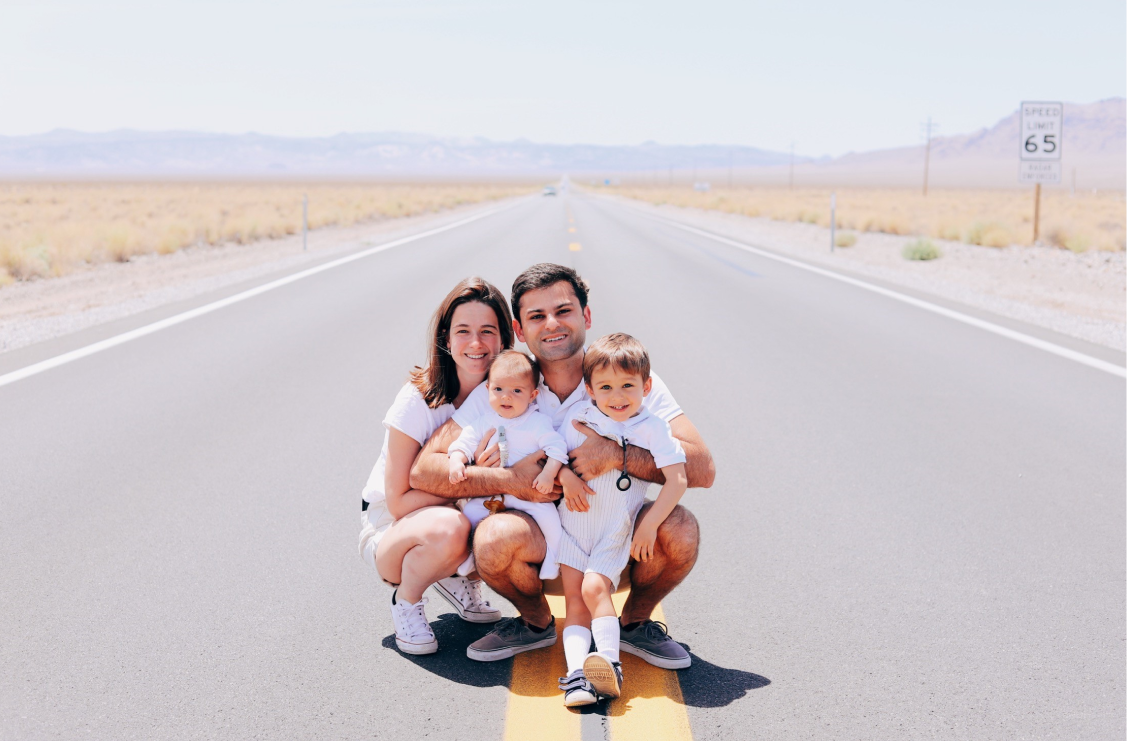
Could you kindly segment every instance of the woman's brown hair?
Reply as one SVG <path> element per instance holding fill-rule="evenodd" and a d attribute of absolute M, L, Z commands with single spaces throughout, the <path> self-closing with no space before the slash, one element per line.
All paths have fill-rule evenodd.
<path fill-rule="evenodd" d="M 457 398 L 460 388 L 456 365 L 448 346 L 450 328 L 454 311 L 460 305 L 471 302 L 480 302 L 493 309 L 497 318 L 502 351 L 513 347 L 512 319 L 506 301 L 497 288 L 475 275 L 458 283 L 445 298 L 433 316 L 428 334 L 431 340 L 428 352 L 428 361 L 425 367 L 416 367 L 409 378 L 431 408 L 437 408 Z"/>

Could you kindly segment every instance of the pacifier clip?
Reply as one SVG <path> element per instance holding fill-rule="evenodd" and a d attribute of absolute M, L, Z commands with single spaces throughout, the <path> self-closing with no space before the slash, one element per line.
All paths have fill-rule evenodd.
<path fill-rule="evenodd" d="M 616 482 L 616 486 L 619 490 L 624 492 L 630 489 L 632 481 L 626 471 L 627 465 L 627 446 L 628 442 L 626 438 L 622 438 L 622 445 L 623 459 L 621 473 Z"/>

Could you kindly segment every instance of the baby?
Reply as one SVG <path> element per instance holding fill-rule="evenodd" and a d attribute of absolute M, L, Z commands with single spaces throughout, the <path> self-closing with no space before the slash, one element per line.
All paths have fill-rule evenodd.
<path fill-rule="evenodd" d="M 449 477 L 452 484 L 466 479 L 465 468 L 472 460 L 483 434 L 490 429 L 495 430 L 501 453 L 501 465 L 505 467 L 543 449 L 549 458 L 532 485 L 544 495 L 552 492 L 557 474 L 568 461 L 564 439 L 553 427 L 551 418 L 537 411 L 532 403 L 538 394 L 539 369 L 531 358 L 518 350 L 507 350 L 494 357 L 487 378 L 490 410 L 463 428 L 458 438 L 449 448 Z M 459 500 L 463 511 L 474 527 L 491 512 L 491 508 L 520 510 L 532 516 L 546 538 L 547 552 L 540 570 L 541 579 L 553 579 L 560 574 L 556 558 L 562 530 L 555 503 L 529 502 L 510 495 Z M 459 575 L 469 574 L 475 567 L 472 553 L 458 569 Z"/>
<path fill-rule="evenodd" d="M 559 681 L 568 707 L 595 703 L 599 697 L 621 696 L 620 625 L 611 597 L 630 558 L 647 562 L 653 555 L 657 531 L 686 490 L 685 453 L 665 422 L 642 407 L 652 385 L 649 357 L 643 345 L 628 334 L 616 333 L 598 339 L 584 354 L 583 378 L 590 401 L 578 403 L 561 426 L 569 451 L 579 447 L 587 438 L 570 423 L 574 419 L 617 443 L 623 450 L 623 466 L 585 482 L 598 495 L 589 501 L 576 474 L 565 466 L 559 475 L 566 499 L 558 505 L 563 531 L 558 553 L 566 604 L 566 615 L 563 639 L 568 675 Z M 635 530 L 635 520 L 644 502 L 649 482 L 630 478 L 624 471 L 627 444 L 650 451 L 665 480 L 656 500 Z M 597 652 L 588 654 L 593 633 Z"/>

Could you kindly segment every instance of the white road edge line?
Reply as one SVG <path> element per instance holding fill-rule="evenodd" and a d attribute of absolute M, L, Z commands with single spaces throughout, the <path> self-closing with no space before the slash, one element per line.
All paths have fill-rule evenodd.
<path fill-rule="evenodd" d="M 904 294 L 783 256 L 662 217 L 636 210 L 641 214 L 688 232 L 709 238 L 754 254 L 849 284 L 963 323 L 1123 378 L 1127 378 L 1127 368 L 1122 367 L 996 324 Z"/>
<path fill-rule="evenodd" d="M 303 279 L 395 247 L 451 230 L 515 207 L 527 199 L 522 198 L 511 204 L 489 210 L 449 224 L 373 247 L 293 274 L 228 297 L 57 356 L 0 376 L 0 387 L 10 384 L 139 338 L 240 302 Z"/>

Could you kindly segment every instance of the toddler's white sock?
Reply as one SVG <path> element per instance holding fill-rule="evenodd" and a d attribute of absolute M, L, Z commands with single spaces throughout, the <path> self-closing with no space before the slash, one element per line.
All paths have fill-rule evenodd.
<path fill-rule="evenodd" d="M 592 634 L 588 628 L 576 625 L 564 627 L 563 634 L 563 642 L 568 674 L 583 667 L 584 660 L 590 649 Z"/>
<path fill-rule="evenodd" d="M 592 631 L 598 652 L 613 662 L 620 662 L 620 626 L 618 617 L 611 616 L 592 619 Z"/>

